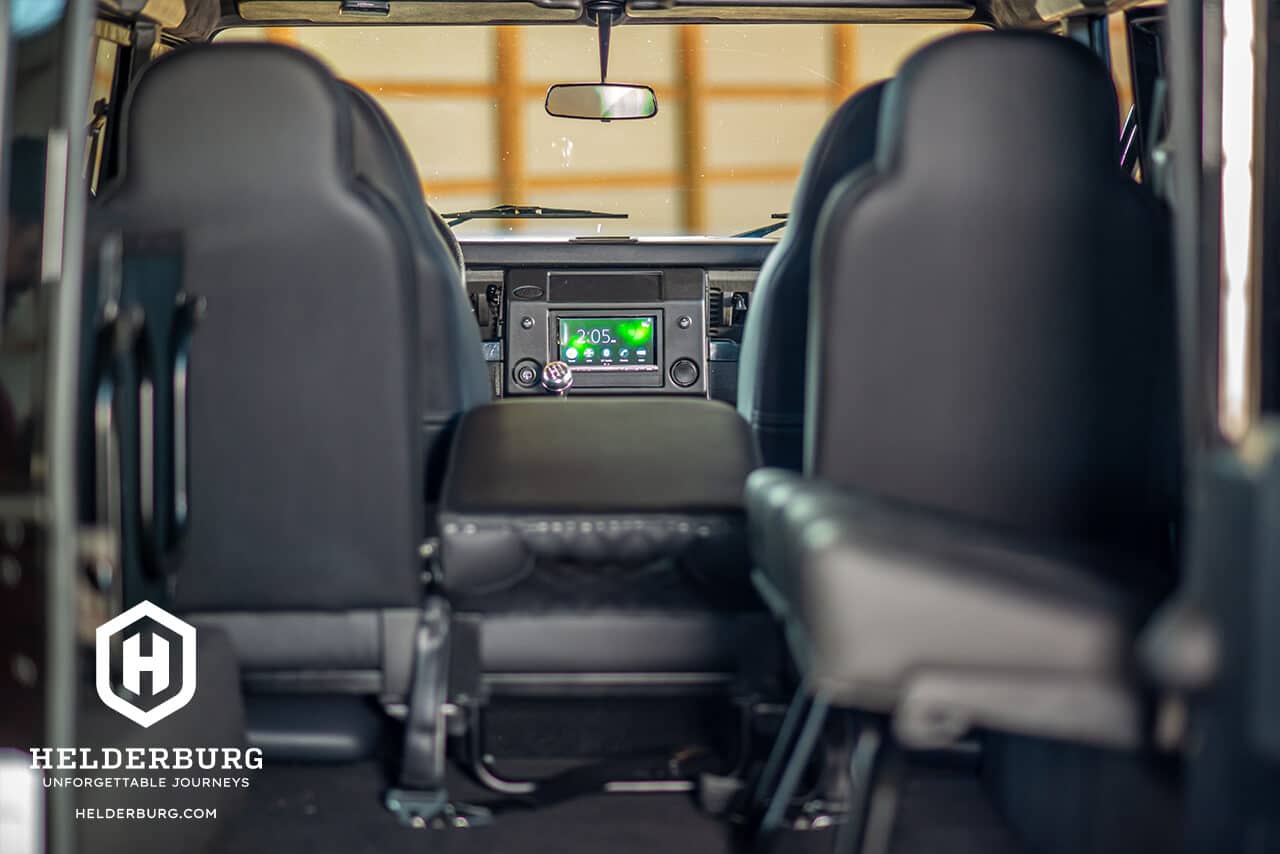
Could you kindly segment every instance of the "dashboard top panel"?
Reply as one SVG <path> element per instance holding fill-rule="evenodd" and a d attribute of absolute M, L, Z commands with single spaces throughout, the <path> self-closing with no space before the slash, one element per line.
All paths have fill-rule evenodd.
<path fill-rule="evenodd" d="M 631 266 L 662 267 L 691 266 L 711 268 L 758 268 L 777 244 L 776 240 L 747 238 L 656 238 L 598 239 L 522 238 L 460 240 L 468 269 L 501 268 L 524 266 L 551 267 L 588 266 L 600 268 Z"/>

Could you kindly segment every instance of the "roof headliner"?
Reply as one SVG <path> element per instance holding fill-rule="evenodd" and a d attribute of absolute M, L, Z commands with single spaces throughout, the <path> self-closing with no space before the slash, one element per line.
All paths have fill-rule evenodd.
<path fill-rule="evenodd" d="M 909 23 L 959 21 L 1003 27 L 1042 28 L 1074 15 L 1102 13 L 1140 4 L 1141 0 L 626 0 L 624 23 L 747 23 L 786 22 Z M 220 29 L 238 26 L 383 25 L 433 25 L 557 24 L 587 23 L 584 0 L 390 0 L 390 14 L 383 16 L 341 14 L 341 0 L 147 0 L 139 14 L 156 20 L 173 37 L 191 40 L 205 40 Z M 134 4 L 124 0 L 103 0 L 103 7 L 117 15 Z"/>

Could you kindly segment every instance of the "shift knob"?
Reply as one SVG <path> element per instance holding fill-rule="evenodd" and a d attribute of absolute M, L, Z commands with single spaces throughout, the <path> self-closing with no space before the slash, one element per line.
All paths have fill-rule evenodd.
<path fill-rule="evenodd" d="M 573 385 L 573 371 L 567 363 L 558 360 L 549 362 L 542 370 L 541 385 L 549 392 L 564 396 Z"/>

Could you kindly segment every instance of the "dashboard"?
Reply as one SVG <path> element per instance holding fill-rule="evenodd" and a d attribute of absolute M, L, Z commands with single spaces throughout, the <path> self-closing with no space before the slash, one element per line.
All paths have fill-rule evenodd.
<path fill-rule="evenodd" d="M 769 240 L 508 240 L 464 241 L 469 299 L 480 326 L 495 397 L 546 396 L 542 372 L 549 363 L 562 362 L 572 371 L 572 395 L 682 395 L 736 402 L 738 348 L 759 267 L 775 243 Z"/>

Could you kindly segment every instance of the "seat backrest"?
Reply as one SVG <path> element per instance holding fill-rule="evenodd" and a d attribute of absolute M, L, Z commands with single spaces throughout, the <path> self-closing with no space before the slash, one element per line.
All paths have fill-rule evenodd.
<path fill-rule="evenodd" d="M 421 595 L 417 551 L 423 537 L 417 305 L 408 236 L 387 201 L 356 176 L 351 157 L 352 120 L 342 89 L 319 63 L 292 49 L 265 43 L 186 47 L 149 66 L 130 96 L 123 131 L 124 170 L 95 213 L 104 225 L 143 230 L 167 228 L 183 234 L 186 291 L 207 301 L 207 312 L 191 344 L 189 389 L 190 519 L 186 543 L 178 559 L 175 605 L 186 612 L 343 611 L 418 606 Z"/>
<path fill-rule="evenodd" d="M 872 159 L 876 140 L 880 102 L 885 84 L 878 81 L 848 98 L 830 117 L 813 144 L 796 187 L 786 232 L 764 263 L 755 286 L 741 343 L 737 404 L 740 412 L 751 426 L 766 465 L 800 470 L 803 445 L 804 379 L 811 265 L 814 231 L 821 207 L 836 183 Z"/>
<path fill-rule="evenodd" d="M 380 104 L 367 92 L 349 81 L 340 81 L 352 104 L 355 127 L 355 164 L 359 173 L 385 193 L 411 222 L 419 237 L 433 236 L 443 243 L 461 275 L 466 270 L 461 247 L 455 235 L 438 213 L 425 202 L 417 170 L 408 148 L 392 121 Z"/>
<path fill-rule="evenodd" d="M 460 245 L 447 225 L 425 202 L 416 166 L 399 132 L 379 104 L 366 92 L 344 81 L 343 88 L 350 103 L 353 120 L 355 173 L 389 200 L 409 230 L 415 263 L 421 355 L 427 469 L 424 476 L 427 502 L 434 503 L 438 493 L 452 428 L 459 414 L 491 398 L 490 382 L 476 319 L 468 304 Z"/>
<path fill-rule="evenodd" d="M 825 204 L 818 229 L 811 317 L 806 471 L 862 492 L 1015 531 L 1169 559 L 1171 527 L 1179 515 L 1178 409 L 1172 285 L 1167 272 L 1164 209 L 1119 169 L 1117 100 L 1107 71 L 1093 53 L 1069 40 L 1041 33 L 958 34 L 914 54 L 890 84 L 882 107 L 881 134 L 873 164 L 842 182 Z"/>

